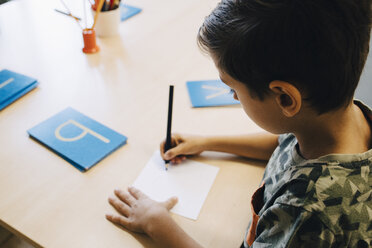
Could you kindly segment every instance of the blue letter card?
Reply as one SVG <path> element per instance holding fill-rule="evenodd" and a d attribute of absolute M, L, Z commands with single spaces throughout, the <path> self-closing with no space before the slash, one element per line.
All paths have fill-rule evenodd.
<path fill-rule="evenodd" d="M 120 9 L 121 21 L 124 21 L 137 14 L 141 12 L 142 9 L 136 7 L 121 3 L 120 5 Z"/>
<path fill-rule="evenodd" d="M 38 83 L 36 79 L 29 77 L 7 70 L 2 70 L 0 73 L 0 110 L 1 110 L 22 96 L 36 87 Z"/>
<path fill-rule="evenodd" d="M 191 101 L 193 107 L 202 107 L 217 106 L 228 105 L 239 104 L 239 101 L 235 100 L 230 92 L 230 88 L 226 85 L 220 80 L 206 80 L 204 81 L 190 81 L 186 83 Z"/>
<path fill-rule="evenodd" d="M 126 143 L 127 137 L 124 136 L 80 113 L 77 111 L 69 107 L 27 131 L 30 136 L 55 152 L 80 170 L 85 171 L 90 168 L 108 155 Z"/>

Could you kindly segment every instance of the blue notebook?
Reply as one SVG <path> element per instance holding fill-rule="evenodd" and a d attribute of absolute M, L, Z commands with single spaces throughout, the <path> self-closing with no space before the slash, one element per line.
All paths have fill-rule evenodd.
<path fill-rule="evenodd" d="M 85 171 L 89 169 L 111 153 L 126 143 L 127 137 L 118 133 L 73 109 L 69 107 L 34 127 L 28 130 L 30 137 L 38 141 L 56 153 L 81 171 Z"/>
<path fill-rule="evenodd" d="M 136 7 L 121 3 L 120 5 L 120 9 L 121 21 L 124 21 L 137 14 L 141 12 L 142 9 Z"/>
<path fill-rule="evenodd" d="M 186 82 L 187 87 L 192 105 L 194 107 L 204 107 L 217 106 L 228 105 L 239 104 L 239 101 L 235 100 L 230 92 L 230 88 L 226 85 L 220 80 L 207 80 L 203 81 L 192 81 Z"/>
<path fill-rule="evenodd" d="M 17 73 L 7 70 L 2 70 L 0 73 L 0 110 L 1 110 L 30 91 L 36 87 L 38 83 L 36 79 Z"/>

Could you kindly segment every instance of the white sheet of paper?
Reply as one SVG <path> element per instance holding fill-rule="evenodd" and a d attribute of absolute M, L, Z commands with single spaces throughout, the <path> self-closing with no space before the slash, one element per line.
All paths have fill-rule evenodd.
<path fill-rule="evenodd" d="M 178 202 L 171 211 L 185 217 L 196 220 L 204 202 L 210 190 L 220 168 L 191 160 L 186 160 L 182 163 L 177 165 L 169 165 L 167 172 L 165 169 L 165 164 L 158 151 L 156 151 L 144 168 L 134 183 L 133 186 L 137 188 L 154 200 L 159 201 L 164 201 L 173 196 L 178 196 Z"/>

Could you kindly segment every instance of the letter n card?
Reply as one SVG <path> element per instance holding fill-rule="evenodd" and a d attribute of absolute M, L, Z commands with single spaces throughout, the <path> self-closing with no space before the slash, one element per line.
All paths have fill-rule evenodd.
<path fill-rule="evenodd" d="M 111 153 L 126 143 L 127 137 L 122 135 L 90 118 L 69 107 L 34 127 L 28 130 L 30 137 L 40 142 L 63 158 L 81 171 L 85 171 L 89 169 Z"/>

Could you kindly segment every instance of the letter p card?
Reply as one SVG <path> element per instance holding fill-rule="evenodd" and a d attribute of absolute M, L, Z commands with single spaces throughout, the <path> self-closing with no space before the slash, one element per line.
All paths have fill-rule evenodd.
<path fill-rule="evenodd" d="M 28 130 L 30 137 L 40 142 L 66 160 L 80 170 L 85 171 L 90 168 L 108 155 L 126 143 L 127 139 L 128 138 L 99 123 L 71 108 L 68 108 L 32 128 Z"/>

